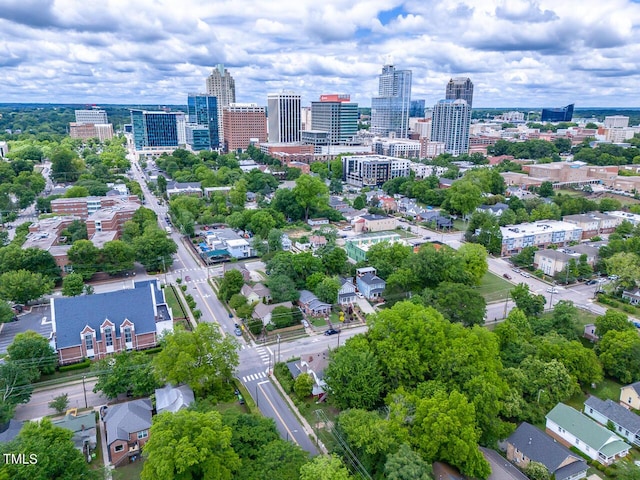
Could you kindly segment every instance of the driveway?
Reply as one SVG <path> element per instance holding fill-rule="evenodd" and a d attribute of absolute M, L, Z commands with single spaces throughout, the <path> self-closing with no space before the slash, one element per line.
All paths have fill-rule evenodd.
<path fill-rule="evenodd" d="M 364 298 L 357 298 L 357 303 L 360 308 L 364 314 L 375 314 L 376 312 L 369 302 Z"/>
<path fill-rule="evenodd" d="M 8 347 L 13 341 L 16 334 L 31 330 L 35 331 L 49 340 L 52 331 L 52 327 L 49 304 L 43 306 L 33 307 L 30 313 L 22 314 L 18 316 L 19 320 L 15 322 L 0 324 L 0 353 L 6 353 Z"/>

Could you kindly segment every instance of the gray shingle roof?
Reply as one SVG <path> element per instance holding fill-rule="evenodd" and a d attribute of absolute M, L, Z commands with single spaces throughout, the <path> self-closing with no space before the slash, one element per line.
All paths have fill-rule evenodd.
<path fill-rule="evenodd" d="M 119 327 L 124 320 L 128 319 L 135 324 L 136 335 L 156 331 L 154 305 L 154 296 L 152 292 L 152 284 L 148 282 L 141 282 L 133 289 L 125 289 L 112 292 L 74 297 L 52 299 L 52 317 L 55 322 L 56 342 L 57 348 L 64 348 L 82 344 L 80 333 L 87 325 L 96 331 L 96 339 L 101 340 L 100 326 L 107 319 L 114 323 L 116 330 L 116 335 L 119 335 Z M 156 298 L 156 303 L 164 303 L 163 297 Z"/>
<path fill-rule="evenodd" d="M 142 399 L 110 406 L 105 417 L 107 444 L 110 445 L 117 440 L 121 440 L 128 441 L 130 433 L 138 432 L 150 428 L 152 421 L 152 407 L 150 399 Z"/>
<path fill-rule="evenodd" d="M 628 387 L 633 388 L 638 395 L 640 395 L 640 381 L 628 385 L 625 387 Z"/>
<path fill-rule="evenodd" d="M 14 439 L 18 435 L 21 430 L 23 426 L 24 422 L 11 419 L 5 431 L 0 432 L 0 443 L 8 442 Z"/>
<path fill-rule="evenodd" d="M 368 285 L 375 285 L 380 283 L 385 284 L 385 281 L 376 275 L 372 273 L 366 273 L 360 277 L 360 280 L 364 283 Z"/>
<path fill-rule="evenodd" d="M 165 411 L 169 411 L 174 413 L 189 406 L 194 400 L 194 394 L 192 389 L 187 385 L 183 385 L 176 387 L 167 384 L 165 387 L 155 390 L 156 400 L 156 405 L 157 413 L 161 413 Z"/>
<path fill-rule="evenodd" d="M 615 402 L 608 400 L 604 401 L 595 396 L 591 396 L 584 402 L 585 408 L 585 413 L 589 415 L 587 407 L 593 408 L 593 410 L 598 412 L 616 424 L 621 426 L 632 433 L 638 433 L 640 430 L 640 416 L 634 413 Z"/>
<path fill-rule="evenodd" d="M 576 469 L 576 472 L 587 470 L 588 466 L 581 458 L 574 454 L 568 449 L 540 430 L 529 423 L 523 422 L 507 440 L 507 442 L 515 447 L 531 460 L 544 464 L 551 474 L 555 474 L 557 480 L 562 480 L 570 476 L 569 471 Z M 566 471 L 560 472 L 560 466 L 569 456 L 575 464 L 572 468 Z M 568 474 L 564 476 L 558 476 L 561 474 Z"/>

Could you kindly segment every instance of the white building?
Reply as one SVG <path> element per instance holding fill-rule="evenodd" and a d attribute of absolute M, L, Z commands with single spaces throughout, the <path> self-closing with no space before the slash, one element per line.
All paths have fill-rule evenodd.
<path fill-rule="evenodd" d="M 441 100 L 435 105 L 432 120 L 431 140 L 444 143 L 446 152 L 456 156 L 468 152 L 469 148 L 469 130 L 471 119 L 471 109 L 469 105 L 465 100 L 460 99 L 456 100 L 448 99 L 446 100 Z"/>
<path fill-rule="evenodd" d="M 90 110 L 75 110 L 75 119 L 77 124 L 108 124 L 107 115 L 106 110 L 92 109 Z"/>
<path fill-rule="evenodd" d="M 582 237 L 582 229 L 578 226 L 574 224 L 566 222 L 553 220 L 543 220 L 533 223 L 527 223 L 511 226 L 500 227 L 502 238 L 502 256 L 519 253 L 524 247 L 533 246 L 540 248 L 546 248 L 550 245 L 565 246 L 570 242 L 574 241 L 579 242 Z"/>
<path fill-rule="evenodd" d="M 269 143 L 291 143 L 300 141 L 301 121 L 301 96 L 292 92 L 277 93 L 268 94 L 268 137 Z"/>
<path fill-rule="evenodd" d="M 629 126 L 629 117 L 621 115 L 615 115 L 613 116 L 606 116 L 604 120 L 604 124 L 605 128 L 625 128 Z"/>

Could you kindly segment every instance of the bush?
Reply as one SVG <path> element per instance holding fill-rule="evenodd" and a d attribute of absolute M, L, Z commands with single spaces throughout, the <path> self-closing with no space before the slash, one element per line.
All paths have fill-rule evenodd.
<path fill-rule="evenodd" d="M 275 365 L 274 370 L 274 374 L 281 385 L 285 391 L 290 395 L 293 391 L 294 381 L 291 373 L 285 363 L 281 362 Z"/>
<path fill-rule="evenodd" d="M 154 354 L 159 352 L 162 351 L 162 347 L 160 346 L 156 347 L 155 347 L 144 350 L 142 351 L 146 354 Z"/>
<path fill-rule="evenodd" d="M 77 363 L 69 365 L 59 367 L 58 371 L 62 372 L 65 372 L 83 369 L 89 368 L 91 366 L 91 362 L 89 359 L 85 359 L 84 361 Z"/>
<path fill-rule="evenodd" d="M 187 288 L 187 285 L 181 285 L 180 288 L 183 292 L 186 292 Z"/>
<path fill-rule="evenodd" d="M 248 322 L 247 326 L 249 330 L 253 335 L 257 335 L 261 333 L 263 328 L 263 324 L 261 320 L 257 319 L 259 320 L 252 320 Z"/>

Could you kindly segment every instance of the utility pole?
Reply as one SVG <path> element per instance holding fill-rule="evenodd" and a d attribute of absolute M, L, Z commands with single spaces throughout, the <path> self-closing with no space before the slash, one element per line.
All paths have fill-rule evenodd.
<path fill-rule="evenodd" d="M 278 354 L 277 359 L 279 364 L 280 360 L 280 342 L 281 338 L 280 334 L 277 334 L 277 338 Z"/>
<path fill-rule="evenodd" d="M 82 376 L 83 384 L 83 389 L 85 404 L 85 408 L 88 408 L 87 396 L 86 392 L 85 383 L 86 376 L 84 375 Z"/>

